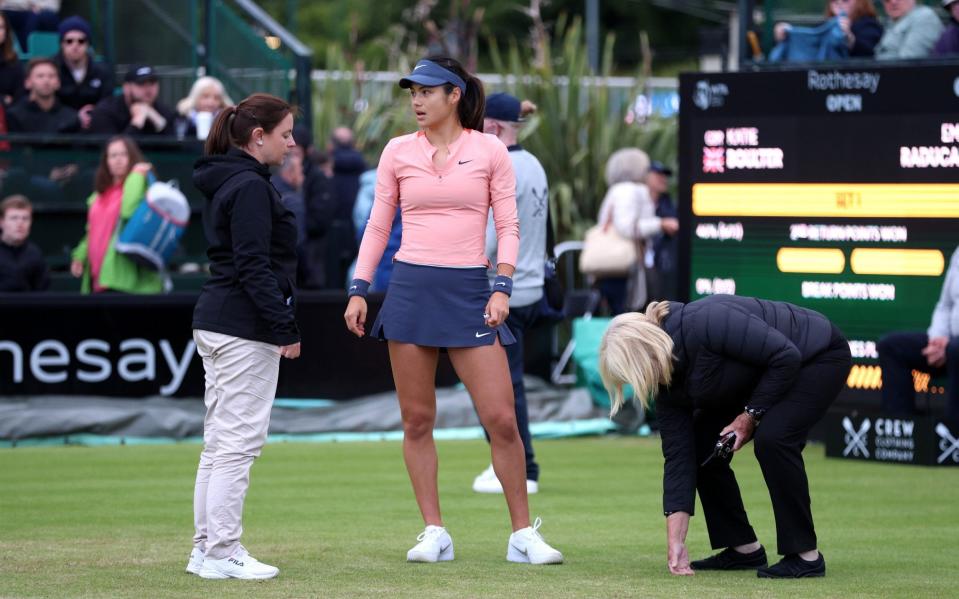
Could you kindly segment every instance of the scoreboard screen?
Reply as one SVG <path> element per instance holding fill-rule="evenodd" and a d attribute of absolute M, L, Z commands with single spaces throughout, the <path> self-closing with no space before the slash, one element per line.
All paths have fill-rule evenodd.
<path fill-rule="evenodd" d="M 681 236 L 690 300 L 720 292 L 787 301 L 823 312 L 841 328 L 850 341 L 855 365 L 849 379 L 850 389 L 875 390 L 881 384 L 875 343 L 892 330 L 927 330 L 950 260 L 959 242 L 959 67 L 945 65 L 886 68 L 872 64 L 769 72 L 686 74 L 680 78 L 680 202 L 683 218 Z M 917 377 L 917 390 L 944 391 L 922 377 Z"/>

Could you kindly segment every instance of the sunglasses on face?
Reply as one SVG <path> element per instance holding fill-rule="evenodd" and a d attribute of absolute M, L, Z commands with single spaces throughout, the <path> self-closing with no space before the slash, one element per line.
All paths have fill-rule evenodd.
<path fill-rule="evenodd" d="M 84 45 L 88 42 L 86 38 L 64 38 L 63 43 L 69 46 L 70 45 L 78 44 L 79 45 Z"/>

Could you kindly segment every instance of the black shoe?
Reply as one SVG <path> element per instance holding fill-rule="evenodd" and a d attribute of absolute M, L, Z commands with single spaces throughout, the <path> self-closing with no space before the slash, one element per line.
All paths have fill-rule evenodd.
<path fill-rule="evenodd" d="M 826 570 L 824 559 L 821 552 L 815 561 L 807 561 L 794 554 L 785 556 L 781 561 L 770 567 L 761 568 L 757 570 L 757 577 L 764 578 L 793 578 L 816 577 L 824 577 Z"/>
<path fill-rule="evenodd" d="M 766 566 L 768 562 L 764 548 L 762 546 L 754 552 L 744 554 L 736 551 L 732 548 L 727 548 L 715 555 L 702 560 L 693 561 L 690 565 L 693 570 L 747 570 L 760 568 Z"/>

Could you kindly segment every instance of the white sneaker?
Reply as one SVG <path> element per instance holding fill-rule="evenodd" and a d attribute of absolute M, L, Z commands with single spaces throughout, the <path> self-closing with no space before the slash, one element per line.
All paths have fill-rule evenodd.
<path fill-rule="evenodd" d="M 541 518 L 537 517 L 532 527 L 523 528 L 511 534 L 508 544 L 507 560 L 511 562 L 537 564 L 559 564 L 563 562 L 563 554 L 547 544 L 538 530 L 542 523 Z"/>
<path fill-rule="evenodd" d="M 503 493 L 502 486 L 495 473 L 492 465 L 491 465 L 473 480 L 473 491 L 479 493 Z M 527 490 L 527 494 L 534 494 L 538 492 L 538 482 L 527 478 L 526 482 Z"/>
<path fill-rule="evenodd" d="M 416 539 L 420 542 L 407 553 L 407 562 L 426 562 L 449 561 L 454 560 L 454 551 L 452 539 L 444 527 L 429 525 Z"/>
<path fill-rule="evenodd" d="M 199 576 L 206 579 L 224 579 L 228 578 L 245 579 L 268 579 L 277 576 L 279 572 L 278 568 L 260 562 L 248 554 L 238 553 L 228 558 L 217 560 L 206 558 L 199 572 Z"/>
<path fill-rule="evenodd" d="M 189 574 L 199 575 L 199 574 L 204 562 L 204 553 L 197 548 L 193 548 L 190 554 L 188 563 L 185 569 Z"/>

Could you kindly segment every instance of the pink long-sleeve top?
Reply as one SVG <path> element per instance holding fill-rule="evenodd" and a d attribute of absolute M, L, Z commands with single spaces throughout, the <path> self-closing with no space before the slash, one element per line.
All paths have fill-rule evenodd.
<path fill-rule="evenodd" d="M 489 265 L 485 253 L 485 230 L 491 206 L 498 242 L 498 262 L 515 266 L 519 247 L 519 228 L 515 197 L 515 177 L 506 146 L 495 136 L 466 129 L 449 147 L 449 156 L 444 167 L 438 170 L 432 162 L 436 150 L 422 131 L 392 139 L 383 150 L 378 167 L 374 204 L 360 247 L 354 278 L 370 282 L 387 244 L 397 205 L 401 208 L 403 231 L 401 245 L 394 259 L 410 263 L 450 267 L 485 267 Z"/>

